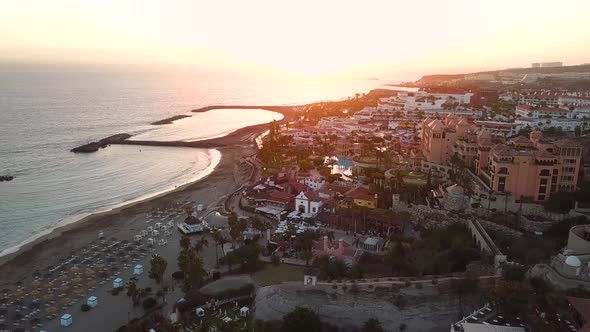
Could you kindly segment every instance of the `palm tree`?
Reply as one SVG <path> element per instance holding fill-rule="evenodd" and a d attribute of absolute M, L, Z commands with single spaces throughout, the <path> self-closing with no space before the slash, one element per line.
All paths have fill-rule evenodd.
<path fill-rule="evenodd" d="M 141 293 L 141 289 L 137 286 L 137 284 L 138 279 L 134 277 L 131 278 L 130 278 L 126 285 L 127 291 L 127 295 L 131 297 L 133 305 L 135 306 L 135 305 L 139 304 L 140 297 Z"/>
<path fill-rule="evenodd" d="M 326 232 L 325 233 L 325 237 L 326 235 L 329 241 L 333 241 L 335 238 L 335 233 L 332 231 L 328 231 Z"/>
<path fill-rule="evenodd" d="M 306 266 L 308 266 L 310 261 L 313 257 L 313 252 L 310 250 L 305 250 L 301 252 L 301 258 L 305 260 L 306 264 Z"/>
<path fill-rule="evenodd" d="M 215 243 L 215 250 L 216 264 L 217 268 L 219 266 L 218 251 L 218 247 L 221 241 L 222 237 L 221 231 L 218 229 L 214 229 L 212 232 L 212 237 Z"/>
<path fill-rule="evenodd" d="M 149 273 L 149 278 L 153 279 L 159 284 L 163 284 L 163 280 L 164 274 L 167 268 L 167 263 L 166 259 L 161 256 L 156 254 L 157 255 L 153 255 L 150 261 L 151 267 Z"/>
<path fill-rule="evenodd" d="M 354 246 L 358 248 L 362 243 L 361 239 L 357 237 L 355 237 L 355 239 L 352 244 Z"/>
<path fill-rule="evenodd" d="M 191 238 L 185 235 L 183 235 L 179 241 L 181 249 L 184 250 L 189 250 L 191 243 Z"/>
<path fill-rule="evenodd" d="M 193 205 L 191 203 L 187 203 L 184 205 L 184 209 L 187 215 L 187 219 L 190 219 L 192 217 L 193 211 Z"/>
<path fill-rule="evenodd" d="M 206 238 L 203 237 L 197 241 L 194 246 L 193 249 L 195 253 L 198 253 L 202 251 L 204 247 L 208 247 L 208 243 L 209 244 Z"/>
<path fill-rule="evenodd" d="M 291 241 L 292 237 L 296 234 L 296 229 L 294 225 L 290 224 L 289 224 L 285 233 L 285 236 L 287 236 L 289 240 L 289 248 L 291 248 Z"/>

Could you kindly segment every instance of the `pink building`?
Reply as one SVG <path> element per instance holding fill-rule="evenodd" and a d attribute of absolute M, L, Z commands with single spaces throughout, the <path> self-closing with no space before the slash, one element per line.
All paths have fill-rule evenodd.
<path fill-rule="evenodd" d="M 342 260 L 348 267 L 354 266 L 359 260 L 362 255 L 363 251 L 360 249 L 354 247 L 350 244 L 342 239 L 335 241 L 329 241 L 327 236 L 324 236 L 323 240 L 316 242 L 313 248 L 313 252 L 314 258 L 318 258 L 324 256 L 333 257 L 338 260 Z"/>
<path fill-rule="evenodd" d="M 450 114 L 443 120 L 426 118 L 423 122 L 422 129 L 422 140 L 421 149 L 424 156 L 424 160 L 431 163 L 445 164 L 452 153 L 452 148 L 457 139 L 465 138 L 470 129 L 474 129 L 472 125 L 468 122 L 467 118 L 462 117 L 460 118 L 455 115 Z"/>
<path fill-rule="evenodd" d="M 582 147 L 576 142 L 568 139 L 552 141 L 544 140 L 540 131 L 530 133 L 530 138 L 519 136 L 511 139 L 505 143 L 495 144 L 487 137 L 478 137 L 482 140 L 478 142 L 478 157 L 476 163 L 477 173 L 493 191 L 509 193 L 516 199 L 525 198 L 535 201 L 543 201 L 548 199 L 552 193 L 560 191 L 572 191 L 576 190 L 581 161 Z"/>

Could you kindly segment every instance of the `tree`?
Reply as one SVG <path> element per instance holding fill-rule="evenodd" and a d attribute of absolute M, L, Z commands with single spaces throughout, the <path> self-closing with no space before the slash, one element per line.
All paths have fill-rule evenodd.
<path fill-rule="evenodd" d="M 305 250 L 301 252 L 301 258 L 306 261 L 306 266 L 308 266 L 310 261 L 313 257 L 313 254 L 311 250 Z"/>
<path fill-rule="evenodd" d="M 392 273 L 397 270 L 399 271 L 404 269 L 407 265 L 406 252 L 403 244 L 401 241 L 397 241 L 394 246 L 391 247 L 385 256 L 385 260 L 386 264 L 390 266 Z"/>
<path fill-rule="evenodd" d="M 187 219 L 190 219 L 192 217 L 193 211 L 193 205 L 190 203 L 188 203 L 184 205 L 184 209 L 186 214 L 187 214 Z"/>
<path fill-rule="evenodd" d="M 296 307 L 294 310 L 283 317 L 282 330 L 284 332 L 299 332 L 303 331 L 308 332 L 321 332 L 321 322 L 318 314 L 315 312 L 309 309 L 301 307 Z"/>
<path fill-rule="evenodd" d="M 135 306 L 139 304 L 141 294 L 142 290 L 137 286 L 137 284 L 138 279 L 134 277 L 131 278 L 130 278 L 126 285 L 127 291 L 127 295 L 131 297 L 133 305 Z"/>
<path fill-rule="evenodd" d="M 191 243 L 191 238 L 185 235 L 182 235 L 181 239 L 179 240 L 180 246 L 182 250 L 189 250 Z"/>
<path fill-rule="evenodd" d="M 384 330 L 379 320 L 375 318 L 371 318 L 365 322 L 361 331 L 364 332 L 383 332 Z"/>
<path fill-rule="evenodd" d="M 218 229 L 214 229 L 212 232 L 212 237 L 215 243 L 215 249 L 216 265 L 219 266 L 218 249 L 219 244 L 223 241 L 222 240 L 223 237 L 220 230 Z"/>
<path fill-rule="evenodd" d="M 357 248 L 361 246 L 363 242 L 362 241 L 360 238 L 356 237 L 355 238 L 355 239 L 352 244 L 353 246 L 357 247 Z"/>
<path fill-rule="evenodd" d="M 356 264 L 351 268 L 350 273 L 351 277 L 355 279 L 360 279 L 364 277 L 365 272 L 363 268 L 360 264 Z"/>
<path fill-rule="evenodd" d="M 151 265 L 149 273 L 149 278 L 153 279 L 159 284 L 163 283 L 163 277 L 165 272 L 167 268 L 167 263 L 166 259 L 161 256 L 156 254 L 157 255 L 153 255 L 150 261 L 150 265 Z"/>

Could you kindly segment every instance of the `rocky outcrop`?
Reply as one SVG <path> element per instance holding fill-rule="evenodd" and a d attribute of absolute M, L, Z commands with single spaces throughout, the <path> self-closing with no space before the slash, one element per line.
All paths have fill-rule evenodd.
<path fill-rule="evenodd" d="M 118 134 L 110 136 L 101 140 L 97 142 L 92 142 L 72 149 L 69 151 L 76 153 L 90 153 L 98 151 L 99 149 L 107 147 L 110 144 L 118 143 L 122 141 L 126 140 L 132 136 L 126 133 L 124 134 Z"/>
<path fill-rule="evenodd" d="M 0 176 L 0 182 L 8 181 L 12 181 L 14 178 L 14 176 L 4 175 L 6 176 Z"/>
<path fill-rule="evenodd" d="M 151 123 L 151 125 L 161 125 L 170 124 L 177 120 L 179 120 L 185 118 L 191 117 L 191 115 L 176 115 L 162 120 L 156 121 Z"/>

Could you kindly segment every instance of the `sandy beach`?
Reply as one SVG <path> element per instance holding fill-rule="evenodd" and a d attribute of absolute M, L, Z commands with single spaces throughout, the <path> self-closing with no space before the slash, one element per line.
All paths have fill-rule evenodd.
<path fill-rule="evenodd" d="M 221 196 L 231 192 L 238 188 L 247 178 L 243 176 L 244 170 L 239 169 L 240 159 L 255 153 L 256 149 L 254 143 L 250 141 L 237 141 L 233 146 L 223 147 L 219 149 L 222 155 L 220 162 L 211 174 L 193 183 L 182 186 L 170 192 L 117 208 L 107 212 L 94 214 L 74 223 L 56 229 L 49 234 L 23 246 L 15 253 L 0 257 L 0 288 L 13 288 L 16 282 L 21 281 L 26 284 L 34 272 L 52 265 L 78 251 L 92 241 L 98 239 L 98 231 L 103 231 L 105 238 L 131 239 L 138 230 L 145 227 L 145 218 L 147 214 L 157 208 L 164 207 L 176 202 L 192 201 L 207 205 L 215 201 Z"/>
<path fill-rule="evenodd" d="M 13 288 L 16 282 L 27 283 L 35 271 L 42 270 L 70 256 L 98 238 L 98 232 L 102 230 L 105 238 L 131 239 L 139 230 L 145 227 L 146 215 L 156 209 L 168 206 L 174 203 L 190 201 L 207 205 L 217 200 L 223 195 L 230 193 L 240 187 L 248 179 L 244 175 L 244 170 L 239 168 L 240 160 L 256 153 L 254 138 L 268 129 L 268 124 L 259 124 L 238 129 L 225 136 L 191 143 L 187 148 L 217 148 L 221 153 L 221 160 L 211 174 L 194 182 L 179 187 L 174 190 L 104 212 L 92 214 L 76 222 L 57 228 L 50 233 L 23 245 L 18 251 L 0 257 L 0 288 Z M 277 122 L 281 124 L 295 119 L 302 106 L 280 106 L 276 107 L 264 106 L 231 106 L 245 108 L 261 108 L 282 113 L 285 117 Z M 209 106 L 192 112 L 205 112 L 212 109 L 225 108 L 221 106 Z M 163 142 L 173 146 L 183 146 L 182 142 Z M 142 145 L 143 142 L 126 141 L 120 144 L 135 144 Z M 148 145 L 155 142 L 145 142 Z"/>

